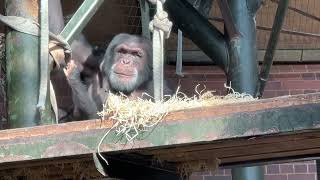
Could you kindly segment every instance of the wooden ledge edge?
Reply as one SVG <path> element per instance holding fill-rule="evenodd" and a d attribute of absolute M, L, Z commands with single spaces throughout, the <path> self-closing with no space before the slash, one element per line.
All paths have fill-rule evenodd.
<path fill-rule="evenodd" d="M 237 103 L 228 104 L 216 106 L 202 108 L 188 109 L 170 113 L 166 116 L 164 120 L 165 122 L 176 121 L 192 120 L 197 119 L 204 119 L 213 118 L 231 115 L 236 113 L 247 112 L 251 112 L 270 109 L 301 105 L 308 104 L 315 104 L 320 103 L 320 93 L 312 93 L 308 94 L 304 94 L 288 96 L 284 96 L 272 98 L 253 101 Z M 89 131 L 90 130 L 112 128 L 112 122 L 107 120 L 95 119 L 94 120 L 90 120 L 71 122 L 59 124 L 38 126 L 34 127 L 21 128 L 2 130 L 0 132 L 0 141 L 12 139 L 22 137 L 28 137 L 47 136 L 66 133 Z"/>

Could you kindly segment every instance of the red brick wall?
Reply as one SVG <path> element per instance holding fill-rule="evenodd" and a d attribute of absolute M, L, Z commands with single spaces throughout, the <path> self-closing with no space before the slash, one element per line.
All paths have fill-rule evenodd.
<path fill-rule="evenodd" d="M 267 98 L 285 95 L 291 95 L 305 93 L 320 92 L 320 64 L 302 64 L 300 65 L 276 65 L 272 67 L 271 74 L 264 93 L 264 98 Z M 180 82 L 182 91 L 188 94 L 192 94 L 194 87 L 198 84 L 206 85 L 208 90 L 216 90 L 216 93 L 221 95 L 227 93 L 223 85 L 226 79 L 224 74 L 217 66 L 183 66 L 185 77 L 183 78 L 178 78 L 174 73 L 176 67 L 168 67 L 167 71 L 169 80 L 172 84 Z M 314 161 L 304 162 L 284 164 L 276 164 L 264 166 L 265 170 L 265 180 L 316 180 L 316 166 Z M 191 180 L 231 180 L 231 171 L 228 169 L 220 169 L 215 172 L 199 172 L 193 174 Z"/>
<path fill-rule="evenodd" d="M 265 180 L 316 180 L 316 166 L 314 161 L 309 161 L 307 162 L 288 163 L 280 164 L 276 164 L 268 165 L 264 166 L 265 174 Z M 191 180 L 232 180 L 231 174 L 231 170 L 229 169 L 220 169 L 214 172 L 199 172 L 195 173 L 191 176 Z"/>
<path fill-rule="evenodd" d="M 269 80 L 267 83 L 266 88 L 264 94 L 264 98 L 267 98 L 285 95 L 291 95 L 305 93 L 311 93 L 320 91 L 320 64 L 300 64 L 298 65 L 276 65 L 272 67 Z M 168 81 L 172 84 L 179 83 L 180 81 L 182 91 L 186 92 L 188 94 L 193 93 L 194 88 L 197 84 L 201 84 L 206 86 L 208 90 L 216 90 L 217 94 L 225 94 L 226 91 L 223 85 L 226 79 L 224 74 L 222 70 L 215 66 L 183 66 L 185 77 L 181 78 L 177 77 L 174 73 L 176 67 L 170 66 L 166 70 L 168 74 Z"/>

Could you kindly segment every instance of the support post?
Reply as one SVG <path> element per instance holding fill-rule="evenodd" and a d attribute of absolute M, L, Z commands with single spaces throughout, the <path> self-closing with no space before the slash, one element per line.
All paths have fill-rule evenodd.
<path fill-rule="evenodd" d="M 149 29 L 150 17 L 150 13 L 149 2 L 148 4 L 147 0 L 139 0 L 140 5 L 141 19 L 142 31 L 142 35 L 148 39 L 151 39 L 151 34 Z"/>
<path fill-rule="evenodd" d="M 256 26 L 255 19 L 256 13 L 259 8 L 261 4 L 261 0 L 228 0 L 228 2 L 235 25 L 237 29 L 240 33 L 240 36 L 232 36 L 228 34 L 228 31 L 224 31 L 228 38 L 230 58 L 229 65 L 227 72 L 227 79 L 228 81 L 236 92 L 244 93 L 244 92 L 255 96 L 258 79 L 258 65 L 257 58 L 256 35 Z M 255 166 L 257 167 L 241 167 L 232 169 L 232 180 L 264 180 L 264 172 L 262 167 Z"/>
<path fill-rule="evenodd" d="M 233 168 L 232 171 L 232 180 L 263 180 L 264 178 L 264 172 L 262 167 L 255 166 L 253 167 L 237 168 Z"/>
<path fill-rule="evenodd" d="M 274 20 L 274 21 L 267 48 L 262 65 L 257 90 L 257 96 L 260 97 L 262 96 L 266 83 L 269 77 L 269 72 L 271 68 L 273 61 L 273 59 L 276 48 L 280 34 L 285 17 L 286 12 L 288 8 L 289 2 L 289 0 L 281 0 L 278 5 L 278 6 Z"/>
<path fill-rule="evenodd" d="M 229 5 L 233 18 L 236 27 L 240 33 L 240 37 L 229 35 L 227 31 L 225 31 L 228 40 L 228 44 L 230 57 L 229 65 L 226 73 L 229 84 L 237 92 L 241 93 L 245 92 L 254 96 L 256 91 L 256 88 L 258 80 L 258 70 L 256 36 L 256 26 L 255 19 L 256 13 L 260 5 L 256 5 L 259 0 L 228 0 Z"/>
<path fill-rule="evenodd" d="M 8 118 L 9 124 L 11 128 L 29 127 L 38 125 L 49 122 L 41 122 L 39 113 L 36 107 L 39 95 L 39 82 L 40 78 L 39 59 L 39 39 L 38 37 L 18 32 L 13 30 L 9 30 L 6 35 L 6 70 L 7 74 Z M 34 21 L 39 22 L 39 0 L 24 0 L 23 3 L 19 0 L 5 0 L 6 8 L 5 6 L 6 15 L 17 16 L 31 19 Z M 47 115 L 51 116 L 49 111 Z"/>

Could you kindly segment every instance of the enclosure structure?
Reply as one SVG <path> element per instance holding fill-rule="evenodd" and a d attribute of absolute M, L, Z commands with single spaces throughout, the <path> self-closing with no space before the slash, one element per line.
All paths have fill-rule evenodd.
<path fill-rule="evenodd" d="M 137 156 L 135 152 L 133 156 L 130 155 L 132 154 L 126 154 L 129 156 L 129 160 L 130 159 L 134 159 L 134 162 L 139 162 L 139 158 L 143 163 L 147 163 L 151 160 L 149 155 L 151 154 L 156 156 L 156 159 L 159 155 L 160 162 L 163 158 L 163 161 L 168 161 L 169 165 L 168 164 L 169 168 L 172 162 L 170 161 L 175 161 L 179 162 L 176 164 L 183 163 L 184 161 L 188 161 L 190 162 L 194 161 L 203 160 L 204 163 L 208 164 L 210 164 L 206 166 L 213 167 L 219 161 L 218 159 L 224 159 L 220 155 L 217 160 L 213 157 L 209 158 L 195 156 L 197 157 L 191 158 L 194 156 L 192 154 L 193 142 L 199 142 L 194 145 L 208 145 L 205 143 L 203 143 L 203 141 L 207 141 L 214 142 L 213 144 L 218 143 L 218 144 L 223 143 L 217 139 L 230 139 L 231 144 L 235 144 L 233 140 L 238 140 L 240 143 L 242 138 L 237 139 L 233 139 L 239 136 L 245 136 L 245 138 L 249 138 L 250 140 L 254 137 L 270 132 L 272 134 L 273 130 L 274 131 L 278 132 L 272 128 L 267 129 L 267 131 L 264 131 L 264 127 L 256 126 L 252 124 L 249 125 L 244 127 L 243 128 L 239 134 L 236 133 L 232 135 L 232 127 L 236 127 L 239 125 L 237 124 L 228 124 L 228 128 L 223 129 L 225 132 L 222 133 L 222 135 L 214 135 L 216 134 L 211 135 L 211 134 L 207 135 L 201 134 L 197 136 L 196 134 L 194 136 L 191 132 L 192 136 L 188 138 L 188 135 L 184 135 L 184 131 L 182 131 L 182 140 L 179 141 L 179 136 L 173 140 L 167 139 L 166 141 L 162 142 L 158 142 L 159 144 L 156 142 L 151 143 L 151 145 L 143 141 L 142 144 L 146 143 L 148 145 L 138 145 L 139 148 L 145 148 L 149 152 L 145 152 L 141 153 L 143 157 L 142 159 L 139 154 Z M 305 126 L 298 123 L 292 122 L 294 123 L 290 122 L 288 126 L 292 126 L 293 123 L 293 128 L 291 129 L 297 129 L 301 126 L 302 129 L 312 129 L 317 127 L 317 123 L 316 119 L 318 115 L 314 109 L 318 108 L 317 107 L 317 99 L 318 99 L 317 95 L 312 97 L 312 94 L 309 98 L 307 97 L 306 99 L 310 99 L 306 103 L 304 100 L 301 102 L 300 100 L 294 101 L 293 100 L 292 104 L 286 105 L 282 105 L 284 106 L 279 105 L 285 113 L 283 114 L 286 114 L 282 116 L 280 112 L 280 114 L 279 113 L 280 119 L 275 118 L 276 123 L 278 121 L 282 122 L 282 121 L 282 117 L 284 119 L 283 121 L 288 121 L 287 113 L 290 112 L 290 108 L 294 108 L 292 112 L 304 112 L 308 114 L 299 113 L 299 115 L 304 115 L 303 118 L 308 116 L 309 115 L 311 115 L 311 119 L 306 121 L 303 119 L 303 120 L 307 125 Z M 46 156 L 44 154 L 43 157 L 41 152 L 39 156 L 39 154 L 34 156 L 37 160 L 40 158 L 52 157 L 50 156 L 56 157 L 56 156 L 51 154 L 51 147 L 53 150 L 53 154 L 56 152 L 56 149 L 61 149 L 62 147 L 66 147 L 66 150 L 62 152 L 70 152 L 67 147 L 71 147 L 71 149 L 76 149 L 81 151 L 78 153 L 71 150 L 71 154 L 67 154 L 57 155 L 58 158 L 59 157 L 69 155 L 87 154 L 91 155 L 92 149 L 93 151 L 93 146 L 87 145 L 88 144 L 84 141 L 80 140 L 79 139 L 80 143 L 78 141 L 78 139 L 75 144 L 71 143 L 71 145 L 69 144 L 64 144 L 64 142 L 60 143 L 57 140 L 58 144 L 58 145 L 51 144 L 49 143 L 50 148 L 48 150 L 50 155 Z M 162 146 L 170 148 L 170 144 L 174 145 L 178 145 L 178 152 L 181 145 L 182 149 L 189 149 L 184 147 L 184 145 L 191 146 L 190 155 L 187 153 L 183 152 L 182 155 L 178 155 L 178 157 L 171 157 L 171 151 L 167 154 L 163 152 L 162 151 L 162 150 L 157 150 L 153 151 L 154 149 L 159 147 L 160 149 L 163 148 Z M 243 161 L 249 161 L 250 163 L 251 159 L 253 163 L 257 160 L 269 160 L 273 158 L 280 158 L 280 156 L 278 156 L 274 157 L 272 156 L 276 154 L 269 153 L 273 155 L 271 155 L 266 158 L 261 158 L 245 159 L 237 161 L 233 160 L 228 161 L 224 161 L 222 160 L 222 165 L 234 165 L 238 163 L 243 163 Z M 285 158 L 290 157 L 290 158 L 294 157 L 294 155 L 297 155 L 302 157 L 305 155 L 316 155 L 317 149 L 313 149 L 315 147 L 310 147 L 310 151 L 301 150 L 301 151 L 301 153 L 298 152 L 299 150 L 292 152 L 293 155 L 285 155 L 281 156 Z M 50 142 L 50 138 L 56 139 L 56 137 L 50 137 L 51 135 L 47 133 L 48 132 L 55 131 L 56 127 L 52 126 L 47 127 L 49 128 L 53 128 L 54 129 L 40 130 L 40 132 L 35 132 L 41 134 L 41 131 L 46 131 L 46 135 L 44 136 L 48 136 L 47 142 Z M 191 123 L 191 125 L 187 123 L 179 123 L 178 129 L 183 130 L 187 130 L 191 128 L 189 127 L 194 127 L 194 124 Z M 91 124 L 91 125 L 85 125 L 85 126 L 86 128 L 92 126 L 92 124 L 92 123 L 96 125 L 97 124 L 102 125 L 106 122 L 101 123 L 100 121 L 93 121 L 91 122 L 84 122 L 84 124 L 88 123 Z M 210 132 L 220 132 L 217 130 L 218 131 L 213 131 L 213 130 L 215 126 L 219 127 L 219 126 L 213 123 L 211 127 L 210 125 L 204 123 L 203 127 L 210 127 Z M 186 119 L 183 118 L 184 115 L 180 115 L 182 117 L 176 119 L 184 121 L 189 122 L 188 119 L 191 121 L 195 121 L 189 118 L 194 116 L 187 116 L 188 118 Z M 264 114 L 264 112 L 261 118 L 263 123 L 261 124 L 264 124 L 264 118 L 268 119 L 271 117 L 267 114 L 269 113 Z M 69 127 L 69 124 L 65 124 L 63 125 L 57 125 L 58 129 L 64 131 L 62 127 L 63 126 Z M 217 112 L 212 109 L 206 110 L 205 109 L 200 111 L 204 113 L 205 115 L 207 111 L 209 112 Z M 293 105 L 300 105 L 300 103 L 305 107 L 297 107 L 293 106 L 288 109 L 284 108 Z M 77 127 L 78 123 L 70 123 L 72 129 L 76 128 Z M 278 130 L 279 132 L 283 132 L 287 135 L 287 126 L 284 125 L 285 126 L 284 131 Z M 124 158 L 122 159 L 128 159 L 127 155 L 120 154 L 119 156 Z M 259 109 L 248 110 L 249 112 L 253 111 L 254 112 L 258 110 L 259 114 L 261 109 L 257 108 Z M 89 135 L 85 132 L 84 136 L 88 138 L 92 137 L 91 136 L 89 132 Z M 283 124 L 281 123 L 280 125 L 272 124 L 272 126 L 281 127 L 283 126 Z M 81 133 L 83 128 L 82 123 L 81 121 L 79 124 L 81 130 L 80 135 Z M 239 116 L 241 117 L 245 117 L 247 121 L 247 119 L 246 115 L 240 113 Z M 234 109 L 241 109 L 239 108 L 245 106 L 248 104 L 242 104 L 242 105 Z M 206 150 L 206 146 L 200 150 L 201 152 L 205 152 Z M 123 150 L 126 152 L 127 149 L 116 148 L 115 150 Z M 69 133 L 67 131 L 66 134 L 63 134 L 57 137 L 65 137 L 65 135 Z M 302 121 L 302 117 L 297 117 L 298 121 L 298 122 Z M 226 135 L 223 133 L 230 131 L 231 135 Z M 208 117 L 209 116 L 215 117 L 216 114 L 211 114 L 209 113 Z M 94 128 L 90 130 L 94 131 L 92 132 L 100 132 Z M 267 111 L 271 108 L 270 107 L 266 107 L 264 105 L 261 107 L 265 107 Z M 84 152 L 82 152 L 82 148 L 79 148 L 83 145 L 84 142 Z M 210 122 L 216 122 L 215 118 L 212 118 Z M 119 159 L 117 155 L 117 153 L 115 153 L 115 160 Z M 250 117 L 257 117 L 253 115 L 250 114 L 246 114 Z M 170 122 L 166 128 L 163 129 L 171 128 L 170 127 L 171 123 Z M 232 109 L 230 109 L 232 113 L 237 111 L 231 108 Z M 72 134 L 77 134 L 76 132 L 70 131 L 73 132 L 69 135 L 72 136 Z M 33 156 L 27 155 L 26 156 L 26 157 L 30 156 L 31 158 L 28 160 L 33 159 Z M 95 141 L 90 139 L 90 143 L 94 143 Z M 107 152 L 109 148 L 113 149 L 108 146 L 107 146 L 106 150 Z M 15 134 L 10 132 L 6 132 L 6 134 Z M 155 148 L 151 148 L 151 152 L 150 153 L 148 148 L 153 147 Z M 253 154 L 249 154 L 251 155 L 247 155 L 247 156 L 254 157 Z M 9 159 L 12 157 L 8 156 L 4 156 Z M 306 96 L 302 96 L 302 100 L 306 98 L 304 97 Z M 311 104 L 312 104 L 310 110 L 309 107 L 310 103 Z M 207 118 L 206 114 L 203 118 L 205 119 Z M 200 126 L 198 130 L 203 130 Z M 28 129 L 28 131 L 33 132 L 33 130 Z M 317 146 L 313 142 L 309 144 L 311 144 Z M 112 159 L 112 153 L 111 152 L 110 159 Z M 284 101 L 292 102 L 286 99 Z M 177 116 L 179 117 L 179 113 L 177 115 L 173 115 L 173 116 Z M 232 153 L 234 153 L 233 149 L 234 149 L 232 146 Z M 219 108 L 218 107 L 220 113 L 221 110 L 219 106 Z M 197 115 L 200 113 L 196 112 L 195 114 Z M 173 123 L 173 127 L 177 124 Z M 176 132 L 174 128 L 172 132 Z M 159 134 L 163 134 L 162 130 Z M 306 134 L 302 133 L 302 137 Z M 209 151 L 208 153 L 210 154 L 213 152 Z M 304 103 L 309 104 L 307 105 L 303 105 Z M 189 112 L 185 112 L 187 115 L 191 115 L 186 113 L 188 113 Z M 193 122 L 198 125 L 198 122 Z M 260 128 L 262 133 L 259 133 Z M 178 142 L 173 142 L 177 139 Z M 30 141 L 35 142 L 35 139 Z M 206 153 L 203 153 L 204 156 L 206 156 Z M 278 110 L 275 110 L 275 112 L 279 112 Z M 226 115 L 223 112 L 222 113 L 222 115 Z M 8 142 L 10 145 L 12 141 Z M 199 137 L 199 139 L 195 138 L 194 137 Z M 278 100 L 275 100 L 275 102 L 278 102 Z M 261 102 L 265 103 L 267 102 L 263 101 Z M 224 119 L 224 121 L 228 122 L 228 121 Z M 244 119 L 243 122 L 247 122 Z M 44 127 L 40 127 L 40 129 L 42 128 L 46 128 Z M 18 141 L 22 141 L 20 138 Z M 224 141 L 228 143 L 230 141 Z M 168 145 L 167 142 L 171 142 Z M 212 149 L 211 145 L 209 149 Z M 276 150 L 270 150 L 273 152 Z M 307 152 L 313 152 L 311 153 L 305 153 Z M 194 153 L 197 155 L 200 153 Z M 237 153 L 235 156 L 239 156 Z M 145 156 L 147 156 L 147 157 L 145 161 Z M 23 160 L 27 160 L 29 159 L 27 158 Z M 308 136 L 309 131 L 306 135 Z M 195 149 L 199 148 L 196 146 Z M 221 121 L 223 120 L 219 121 L 217 122 L 223 122 Z M 281 139 L 277 137 L 276 139 Z M 166 148 L 165 152 L 168 150 Z M 188 159 L 189 156 L 192 157 Z M 179 160 L 174 160 L 177 158 Z M 170 119 L 170 116 L 167 118 Z M 195 133 L 198 133 L 196 130 Z M 79 137 L 83 137 L 81 136 L 76 136 Z M 217 140 L 218 141 L 213 141 L 213 140 Z M 81 156 L 80 160 L 83 157 Z M 179 131 L 177 130 L 177 132 L 181 132 Z M 205 130 L 202 132 L 206 132 Z M 80 145 L 78 144 L 82 144 L 82 145 L 78 146 Z M 47 150 L 47 148 L 43 148 Z M 135 149 L 133 149 L 134 153 Z M 139 149 L 139 153 L 141 150 Z M 5 167 L 9 167 L 11 166 L 7 166 Z M 170 167 L 169 170 L 172 169 Z M 274 110 L 272 107 L 271 109 Z M 202 118 L 199 119 L 200 121 Z M 160 127 L 159 132 L 161 129 Z M 249 133 L 254 132 L 251 134 Z M 157 141 L 160 140 L 159 138 Z M 37 151 L 40 152 L 41 150 Z M 259 122 L 258 119 L 257 122 Z M 186 126 L 183 125 L 186 124 Z M 108 128 L 108 126 L 105 127 Z M 230 130 L 227 129 L 230 128 Z M 291 135 L 290 132 L 289 135 Z M 42 145 L 39 146 L 42 147 Z M 86 159 L 86 157 L 83 158 Z M 201 164 L 201 162 L 198 163 Z M 27 130 L 22 130 L 25 131 Z M 313 129 L 312 132 L 313 134 Z M 255 132 L 257 131 L 258 133 Z M 153 134 L 156 135 L 158 134 Z M 56 140 L 51 140 L 54 141 Z M 243 140 L 246 141 L 248 140 Z M 289 149 L 284 149 L 287 150 Z M 10 151 L 13 152 L 15 151 Z M 5 161 L 8 162 L 10 161 Z M 174 166 L 173 169 L 175 168 Z"/>
<path fill-rule="evenodd" d="M 110 164 L 110 169 L 117 169 L 112 175 L 125 178 L 150 178 L 153 171 L 161 178 L 161 171 L 174 173 L 179 168 L 183 168 L 187 171 L 197 167 L 192 167 L 193 163 L 200 166 L 198 170 L 214 169 L 218 166 L 240 166 L 289 161 L 295 159 L 311 159 L 318 156 L 319 148 L 319 129 L 319 118 L 320 94 L 288 96 L 251 102 L 230 104 L 221 106 L 196 109 L 171 113 L 151 132 L 144 133 L 134 141 L 129 143 L 120 139 L 115 139 L 115 134 L 110 136 L 101 146 L 103 151 Z M 112 126 L 112 122 L 96 120 L 66 123 L 66 124 L 43 126 L 28 128 L 5 130 L 1 131 L 1 171 L 4 175 L 9 172 L 18 172 L 20 168 L 33 169 L 38 167 L 37 171 L 43 171 L 43 176 L 50 178 L 50 174 L 45 174 L 45 169 L 51 165 L 56 168 L 65 163 L 79 163 L 84 162 L 92 165 L 92 154 L 104 133 Z M 95 174 L 91 167 L 91 171 L 84 171 L 93 177 Z M 151 173 L 136 173 L 145 168 Z M 61 173 L 69 169 L 61 168 Z"/>

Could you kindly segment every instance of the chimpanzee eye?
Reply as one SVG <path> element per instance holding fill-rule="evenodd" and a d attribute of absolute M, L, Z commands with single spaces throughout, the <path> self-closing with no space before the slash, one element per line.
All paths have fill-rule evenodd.
<path fill-rule="evenodd" d="M 133 54 L 131 55 L 141 58 L 142 57 L 142 53 L 139 51 L 135 51 L 131 53 Z"/>
<path fill-rule="evenodd" d="M 127 52 L 127 50 L 122 48 L 123 49 L 119 49 L 118 52 L 120 54 L 126 54 Z"/>
<path fill-rule="evenodd" d="M 142 57 L 143 55 L 143 53 L 139 51 L 138 54 L 139 57 Z"/>

